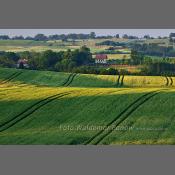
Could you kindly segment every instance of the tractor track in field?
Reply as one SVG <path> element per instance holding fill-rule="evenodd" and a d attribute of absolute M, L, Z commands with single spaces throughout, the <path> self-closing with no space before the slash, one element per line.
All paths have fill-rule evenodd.
<path fill-rule="evenodd" d="M 149 92 L 143 95 L 137 99 L 129 105 L 116 117 L 103 128 L 103 130 L 102 130 L 96 134 L 86 142 L 85 141 L 85 145 L 90 144 L 94 141 L 95 141 L 94 144 L 96 145 L 98 144 L 108 136 L 112 131 L 116 129 L 116 127 L 122 123 L 125 120 L 135 111 L 143 104 L 153 97 L 161 92 L 161 90 L 159 90 L 155 91 Z M 112 128 L 108 129 L 108 128 L 112 126 Z M 105 134 L 106 129 L 107 131 Z M 96 139 L 98 140 L 95 140 Z"/>
<path fill-rule="evenodd" d="M 70 93 L 74 91 L 70 91 L 68 92 L 60 93 L 50 96 L 35 103 L 30 106 L 20 113 L 16 115 L 16 116 L 0 125 L 0 132 L 4 131 L 10 128 L 22 120 L 26 118 L 42 107 L 55 100 L 67 95 L 72 94 Z"/>
<path fill-rule="evenodd" d="M 62 85 L 62 86 L 66 86 L 66 85 L 69 81 L 71 77 L 73 74 L 74 73 L 71 73 L 66 80 Z"/>
<path fill-rule="evenodd" d="M 166 82 L 165 86 L 173 86 L 173 80 L 171 76 L 165 76 L 166 80 Z"/>
<path fill-rule="evenodd" d="M 5 82 L 12 78 L 18 73 L 16 72 L 12 74 L 7 77 L 3 80 L 1 84 L 7 83 Z"/>
<path fill-rule="evenodd" d="M 173 81 L 172 77 L 169 76 L 169 78 L 171 82 L 170 81 L 170 86 L 173 86 Z"/>
<path fill-rule="evenodd" d="M 65 85 L 66 87 L 70 85 L 73 81 L 75 77 L 76 75 L 77 77 L 77 73 L 76 73 L 71 76 L 73 77 L 71 77 L 69 82 Z"/>
<path fill-rule="evenodd" d="M 21 121 L 22 120 L 26 118 L 30 115 L 32 114 L 39 109 L 49 103 L 64 96 L 71 94 L 71 92 L 74 92 L 72 91 L 68 91 L 68 92 L 56 94 L 53 95 L 39 101 L 33 104 L 20 113 L 16 115 L 16 116 L 11 119 L 10 119 L 2 124 L 0 124 L 0 132 L 2 132 L 10 128 L 14 125 Z M 121 91 L 123 90 L 118 90 L 119 91 L 114 91 L 113 91 L 109 93 L 113 93 L 116 92 Z M 88 104 L 92 102 L 93 100 L 94 102 L 94 99 L 90 101 L 89 100 Z M 103 93 L 98 93 L 98 95 L 102 94 Z M 100 97 L 95 97 L 98 98 Z"/>
<path fill-rule="evenodd" d="M 1 84 L 1 85 L 9 82 L 17 77 L 23 73 L 24 72 L 18 72 L 14 73 L 5 79 L 3 81 Z"/>
<path fill-rule="evenodd" d="M 67 87 L 68 86 L 72 83 L 74 79 L 77 74 L 78 73 L 71 73 L 66 80 L 62 85 L 63 86 Z"/>
<path fill-rule="evenodd" d="M 9 82 L 17 77 L 23 73 L 24 72 L 18 72 L 14 73 L 3 80 L 3 81 L 0 85 L 2 85 Z M 71 73 L 66 80 L 61 86 L 65 86 L 66 87 L 70 85 L 73 81 L 75 77 L 77 74 L 78 73 Z M 20 87 L 24 87 L 28 85 L 26 84 L 19 84 L 16 86 Z"/>
<path fill-rule="evenodd" d="M 165 86 L 168 86 L 169 84 L 169 80 L 167 76 L 165 76 L 166 80 L 166 82 Z"/>

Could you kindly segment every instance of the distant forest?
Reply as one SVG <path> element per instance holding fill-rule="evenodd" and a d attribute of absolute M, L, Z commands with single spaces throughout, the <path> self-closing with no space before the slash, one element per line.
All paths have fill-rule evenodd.
<path fill-rule="evenodd" d="M 118 34 L 117 34 L 114 36 L 108 35 L 102 36 L 98 36 L 94 33 L 96 32 L 92 32 L 88 34 L 79 33 L 81 34 L 72 33 L 68 34 L 56 34 L 47 36 L 43 34 L 38 34 L 33 37 L 29 36 L 25 37 L 21 35 L 19 36 L 15 36 L 11 37 L 7 35 L 0 35 L 0 40 L 32 40 L 39 41 L 56 40 L 66 40 L 70 39 L 74 40 L 79 39 L 110 39 L 115 37 L 115 38 L 132 39 L 139 39 L 139 37 L 125 34 L 121 36 Z M 148 35 L 146 35 L 142 38 L 149 39 L 153 39 L 155 38 Z M 175 37 L 175 33 L 170 33 L 169 38 L 172 40 L 173 37 Z M 164 37 L 162 38 L 166 38 L 168 37 Z M 162 37 L 157 37 L 160 38 Z"/>
<path fill-rule="evenodd" d="M 70 39 L 74 40 L 81 39 L 90 39 L 101 38 L 105 38 L 103 39 L 107 38 L 109 39 L 114 37 L 115 36 L 109 36 L 111 35 L 105 36 L 96 36 L 95 32 L 91 32 L 90 34 L 81 34 L 83 33 L 77 34 L 73 33 L 67 34 L 63 34 L 57 35 L 59 34 L 51 35 L 47 36 L 43 34 L 38 34 L 33 37 L 29 36 L 25 37 L 21 35 L 22 36 L 17 36 L 11 37 L 7 35 L 0 35 L 0 40 L 30 40 L 39 41 L 56 40 L 66 40 Z M 120 37 L 119 36 L 118 33 L 115 37 Z"/>
<path fill-rule="evenodd" d="M 164 57 L 175 57 L 175 50 L 172 46 L 164 47 L 166 46 L 161 46 L 157 44 L 153 43 L 149 44 L 134 44 L 136 43 L 130 45 L 132 49 L 137 51 L 138 52 L 143 53 L 145 55 L 155 56 Z"/>

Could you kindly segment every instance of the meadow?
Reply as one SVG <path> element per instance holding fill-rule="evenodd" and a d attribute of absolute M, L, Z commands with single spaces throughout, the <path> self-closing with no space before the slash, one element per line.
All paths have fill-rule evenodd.
<path fill-rule="evenodd" d="M 17 69 L 0 68 L 0 79 L 1 83 L 0 88 L 0 144 L 53 144 L 80 144 L 84 145 L 91 144 L 97 145 L 100 144 L 175 144 L 174 126 L 175 122 L 174 111 L 175 94 L 174 83 L 174 77 L 148 76 L 132 76 L 94 75 L 44 71 L 23 70 Z"/>
<path fill-rule="evenodd" d="M 130 59 L 130 54 L 107 54 L 109 60 L 122 59 Z"/>
<path fill-rule="evenodd" d="M 34 52 L 40 52 L 48 50 L 52 50 L 56 52 L 63 51 L 67 50 L 68 49 L 74 50 L 79 48 L 85 45 L 90 48 L 90 49 L 93 54 L 96 53 L 104 51 L 110 47 L 111 46 L 96 46 L 96 43 L 102 42 L 108 39 L 88 39 L 86 40 L 79 40 L 71 41 L 73 40 L 66 41 L 58 40 L 50 41 L 52 40 L 44 41 L 25 40 L 0 40 L 0 51 L 15 52 L 31 51 Z M 113 38 L 112 41 L 121 42 L 126 42 L 129 40 Z M 126 53 L 126 55 L 129 54 L 130 50 L 126 48 L 124 49 L 118 49 L 118 51 L 121 51 Z M 116 58 L 120 57 L 120 53 L 119 56 Z M 118 55 L 117 53 L 116 56 Z"/>

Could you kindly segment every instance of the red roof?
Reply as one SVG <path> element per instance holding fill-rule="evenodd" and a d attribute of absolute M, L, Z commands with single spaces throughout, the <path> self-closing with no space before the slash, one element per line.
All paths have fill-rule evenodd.
<path fill-rule="evenodd" d="M 95 58 L 96 59 L 107 59 L 107 55 L 105 54 L 97 54 Z"/>

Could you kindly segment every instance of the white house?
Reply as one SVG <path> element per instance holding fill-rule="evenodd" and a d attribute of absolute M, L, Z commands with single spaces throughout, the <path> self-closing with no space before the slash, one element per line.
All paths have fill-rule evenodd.
<path fill-rule="evenodd" d="M 106 64 L 107 62 L 107 55 L 105 54 L 97 54 L 95 57 L 95 63 L 100 64 Z"/>

